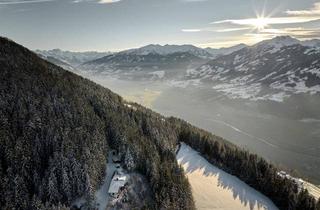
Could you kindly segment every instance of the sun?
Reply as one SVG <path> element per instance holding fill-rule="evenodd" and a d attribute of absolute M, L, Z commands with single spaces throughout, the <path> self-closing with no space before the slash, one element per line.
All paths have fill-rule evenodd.
<path fill-rule="evenodd" d="M 253 27 L 259 31 L 261 31 L 267 27 L 268 27 L 268 18 L 267 18 L 263 16 L 258 16 L 257 18 L 253 19 L 252 18 L 252 22 L 251 24 Z"/>

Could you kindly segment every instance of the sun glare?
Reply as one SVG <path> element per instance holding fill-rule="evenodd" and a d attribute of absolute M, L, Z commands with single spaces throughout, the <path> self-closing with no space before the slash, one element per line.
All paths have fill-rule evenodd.
<path fill-rule="evenodd" d="M 256 19 L 252 19 L 252 24 L 254 27 L 256 29 L 260 31 L 264 29 L 268 26 L 268 18 L 266 18 L 262 16 L 258 16 Z"/>

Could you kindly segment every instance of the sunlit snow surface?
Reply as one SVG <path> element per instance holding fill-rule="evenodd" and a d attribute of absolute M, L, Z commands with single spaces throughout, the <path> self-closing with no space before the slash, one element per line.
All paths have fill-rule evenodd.
<path fill-rule="evenodd" d="M 212 210 L 216 209 L 223 210 L 235 210 L 248 209 L 252 210 L 263 209 L 274 210 L 278 209 L 269 198 L 268 198 L 252 188 L 237 178 L 223 171 L 209 163 L 194 150 L 190 147 L 183 143 L 177 155 L 177 160 L 183 167 L 185 171 L 192 188 L 193 195 L 195 200 L 196 208 L 200 210 Z"/>

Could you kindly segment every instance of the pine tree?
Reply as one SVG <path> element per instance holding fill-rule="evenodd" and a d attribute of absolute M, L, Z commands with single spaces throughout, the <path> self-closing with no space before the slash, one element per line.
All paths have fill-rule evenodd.
<path fill-rule="evenodd" d="M 316 208 L 318 210 L 320 210 L 320 198 L 319 198 L 317 203 Z"/>
<path fill-rule="evenodd" d="M 72 198 L 72 191 L 70 183 L 68 174 L 65 168 L 63 168 L 62 171 L 62 187 L 61 185 L 63 193 L 68 203 L 70 203 L 70 202 Z"/>
<path fill-rule="evenodd" d="M 130 171 L 134 169 L 135 167 L 135 162 L 131 151 L 128 147 L 125 154 L 124 164 L 125 163 L 126 168 Z"/>
<path fill-rule="evenodd" d="M 53 169 L 52 169 L 49 176 L 48 181 L 48 187 L 47 191 L 48 199 L 50 202 L 55 204 L 56 203 L 60 201 L 61 196 L 58 189 L 58 183 L 57 178 L 55 174 L 55 170 Z"/>

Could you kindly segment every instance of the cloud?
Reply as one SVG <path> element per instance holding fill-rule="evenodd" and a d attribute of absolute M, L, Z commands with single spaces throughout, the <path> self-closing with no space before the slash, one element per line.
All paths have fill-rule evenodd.
<path fill-rule="evenodd" d="M 283 13 L 287 15 L 278 16 L 274 17 L 261 15 L 254 18 L 233 19 L 229 19 L 217 21 L 211 23 L 212 25 L 217 26 L 224 27 L 217 32 L 224 32 L 239 31 L 243 29 L 251 29 L 249 33 L 245 32 L 243 35 L 247 36 L 263 38 L 268 38 L 276 36 L 285 35 L 289 35 L 298 38 L 320 38 L 320 30 L 313 24 L 306 24 L 312 22 L 317 23 L 314 21 L 320 21 L 320 2 L 314 4 L 313 7 L 307 10 L 288 10 Z M 293 25 L 295 27 L 289 27 Z"/>
<path fill-rule="evenodd" d="M 240 27 L 242 28 L 238 27 L 240 28 L 231 28 L 217 29 L 216 32 L 229 32 L 240 31 L 252 29 L 248 27 Z"/>
<path fill-rule="evenodd" d="M 305 23 L 317 20 L 320 20 L 320 16 L 310 16 L 306 17 L 304 16 L 301 16 L 297 17 L 273 17 L 267 18 L 269 17 L 259 18 L 239 19 L 233 19 L 218 21 L 212 22 L 212 24 L 216 24 L 229 23 L 233 24 L 238 25 L 255 26 L 261 23 L 261 22 L 265 25 L 269 25 L 286 24 L 301 23 Z"/>
<path fill-rule="evenodd" d="M 212 22 L 211 24 L 228 24 L 246 26 L 262 26 L 263 29 L 267 26 L 273 25 L 290 24 L 299 24 L 308 23 L 308 22 L 320 20 L 320 2 L 313 4 L 313 7 L 308 10 L 288 10 L 285 12 L 286 16 L 274 17 L 262 15 L 261 16 L 257 15 L 258 16 L 254 18 L 238 19 L 229 19 Z"/>
<path fill-rule="evenodd" d="M 100 4 L 109 4 L 119 2 L 122 0 L 73 0 L 73 3 L 89 2 L 92 2 Z"/>
<path fill-rule="evenodd" d="M 203 30 L 199 29 L 183 29 L 180 31 L 185 32 L 200 32 Z"/>
<path fill-rule="evenodd" d="M 183 29 L 180 31 L 185 32 L 191 33 L 200 32 L 222 32 L 220 33 L 225 32 L 230 32 L 239 31 L 248 30 L 251 28 L 247 27 L 231 28 L 219 28 L 208 27 L 204 28 L 200 28 L 188 29 Z"/>
<path fill-rule="evenodd" d="M 181 0 L 184 2 L 204 2 L 209 0 Z"/>
<path fill-rule="evenodd" d="M 301 16 L 312 15 L 320 15 L 320 2 L 316 3 L 315 3 L 311 9 L 307 10 L 288 10 L 287 9 L 286 14 L 291 15 Z"/>
<path fill-rule="evenodd" d="M 183 32 L 190 32 L 207 31 L 224 33 L 233 32 L 222 37 L 217 36 L 211 40 L 201 44 L 202 47 L 221 47 L 232 46 L 241 42 L 246 44 L 251 45 L 266 39 L 270 39 L 279 36 L 288 35 L 300 39 L 309 39 L 320 38 L 320 25 L 318 24 L 320 21 L 320 1 L 308 9 L 282 11 L 284 13 L 276 16 L 262 14 L 252 18 L 227 19 L 211 22 L 210 27 L 200 28 L 197 30 L 188 29 Z"/>
<path fill-rule="evenodd" d="M 313 38 L 319 38 L 320 36 L 320 28 L 311 28 L 309 29 L 301 27 L 297 27 L 293 28 L 289 28 L 275 29 L 269 28 L 271 29 L 264 29 L 258 33 L 261 35 L 277 36 L 289 35 L 294 37 L 302 39 Z"/>
<path fill-rule="evenodd" d="M 22 4 L 35 3 L 37 3 L 50 2 L 55 0 L 12 0 L 10 1 L 6 0 L 2 0 L 2 1 L 0 0 L 0 6 L 1 5 L 7 5 Z"/>
<path fill-rule="evenodd" d="M 119 2 L 122 0 L 99 0 L 98 3 L 102 4 L 106 4 Z"/>

